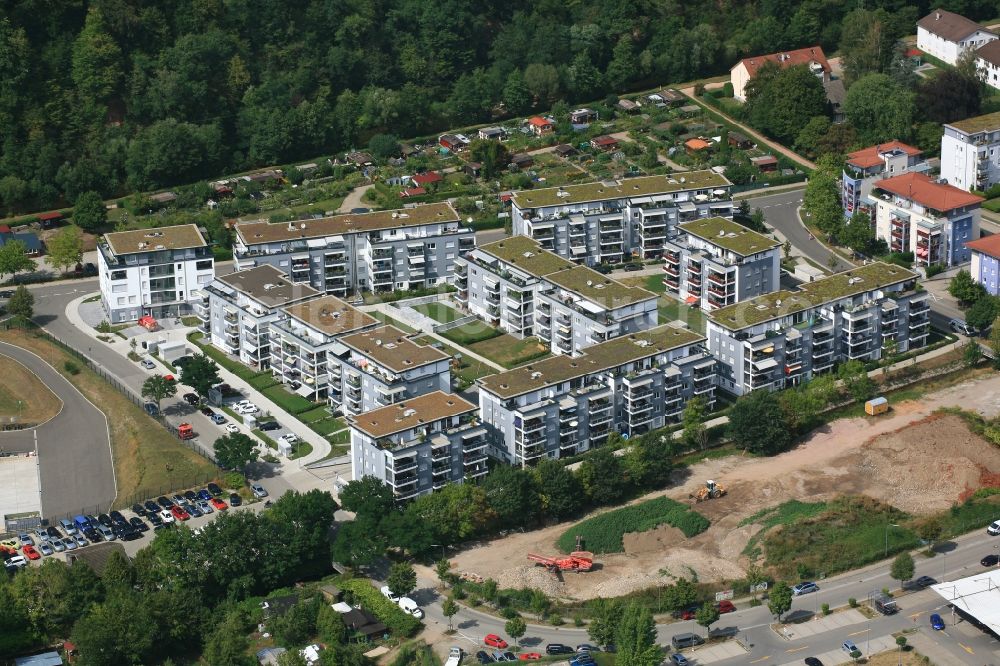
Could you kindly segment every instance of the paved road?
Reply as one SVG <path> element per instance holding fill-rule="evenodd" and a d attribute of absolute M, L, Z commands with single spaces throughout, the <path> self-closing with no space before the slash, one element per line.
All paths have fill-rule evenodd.
<path fill-rule="evenodd" d="M 34 429 L 15 433 L 0 433 L 0 446 L 8 447 L 7 440 L 11 440 L 11 448 L 22 450 L 38 450 L 42 513 L 44 517 L 57 517 L 86 508 L 107 507 L 115 499 L 117 492 L 113 469 L 107 420 L 102 412 L 90 402 L 67 380 L 40 357 L 31 352 L 6 343 L 0 343 L 0 353 L 13 358 L 29 369 L 63 401 L 63 407 L 58 415 Z"/>

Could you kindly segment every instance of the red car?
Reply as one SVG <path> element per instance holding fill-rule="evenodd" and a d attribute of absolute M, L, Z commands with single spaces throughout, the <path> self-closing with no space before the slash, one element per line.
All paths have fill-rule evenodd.
<path fill-rule="evenodd" d="M 185 521 L 190 519 L 190 515 L 180 507 L 175 505 L 170 508 L 171 513 L 175 519 L 181 521 Z"/>
<path fill-rule="evenodd" d="M 227 504 L 223 500 L 216 498 L 212 498 L 210 501 L 211 506 L 215 509 L 219 511 L 224 511 L 228 509 Z"/>
<path fill-rule="evenodd" d="M 170 374 L 165 374 L 162 378 L 169 382 L 173 382 L 176 381 L 174 375 Z"/>
<path fill-rule="evenodd" d="M 519 655 L 519 660 L 539 660 L 543 657 L 540 653 L 534 652 L 529 653 L 523 653 Z"/>
<path fill-rule="evenodd" d="M 41 554 L 31 545 L 25 545 L 22 550 L 23 555 L 30 560 L 37 560 L 41 558 Z"/>
<path fill-rule="evenodd" d="M 508 643 L 497 635 L 495 634 L 487 634 L 484 639 L 484 643 L 489 646 L 497 648 L 504 649 L 508 647 Z"/>
<path fill-rule="evenodd" d="M 722 600 L 717 605 L 717 609 L 720 614 L 724 614 L 733 612 L 737 611 L 732 601 L 726 600 Z"/>

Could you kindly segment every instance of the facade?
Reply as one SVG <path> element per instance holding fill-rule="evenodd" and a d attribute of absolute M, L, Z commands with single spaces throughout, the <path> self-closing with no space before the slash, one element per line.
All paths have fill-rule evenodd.
<path fill-rule="evenodd" d="M 460 217 L 449 203 L 434 203 L 397 210 L 345 215 L 285 223 L 249 222 L 237 224 L 233 258 L 238 270 L 266 263 L 278 267 L 295 283 L 306 283 L 323 292 L 341 297 L 363 291 L 382 292 L 428 287 L 451 282 L 454 258 L 475 246 L 474 232 L 461 225 Z"/>
<path fill-rule="evenodd" d="M 679 225 L 680 237 L 667 243 L 664 251 L 663 280 L 667 292 L 687 304 L 709 311 L 777 290 L 780 285 L 780 242 L 724 218 L 709 218 Z"/>
<path fill-rule="evenodd" d="M 927 164 L 921 158 L 921 153 L 919 149 L 897 141 L 893 141 L 869 147 L 848 154 L 842 174 L 842 203 L 846 217 L 850 219 L 856 210 L 865 210 L 870 212 L 871 206 L 870 196 L 872 185 L 878 180 L 892 177 L 912 171 L 927 171 Z"/>
<path fill-rule="evenodd" d="M 1000 112 L 988 114 L 944 125 L 944 133 L 941 140 L 941 175 L 949 184 L 967 191 L 976 190 L 985 191 L 993 185 L 1000 183 Z"/>
<path fill-rule="evenodd" d="M 895 347 L 895 354 L 925 346 L 929 330 L 929 305 L 927 292 L 916 290 L 916 273 L 891 264 L 874 262 L 851 270 L 803 284 L 795 291 L 783 290 L 712 312 L 707 325 L 708 350 L 718 361 L 718 385 L 739 396 L 758 389 L 777 390 L 802 383 L 849 360 L 872 361 L 881 358 L 883 351 Z"/>
<path fill-rule="evenodd" d="M 821 47 L 817 45 L 796 50 L 751 57 L 741 60 L 731 70 L 731 80 L 735 100 L 746 102 L 745 90 L 748 83 L 762 66 L 768 61 L 783 68 L 798 65 L 808 66 L 811 71 L 825 83 L 830 80 L 831 68 Z"/>
<path fill-rule="evenodd" d="M 977 49 L 989 42 L 997 39 L 997 35 L 973 21 L 960 15 L 937 8 L 917 22 L 917 48 L 953 66 L 957 64 L 958 60 L 968 51 Z"/>
<path fill-rule="evenodd" d="M 392 488 L 397 499 L 409 499 L 438 490 L 448 483 L 471 482 L 487 474 L 487 429 L 477 423 L 475 405 L 454 394 L 437 391 L 350 418 L 352 478 L 357 481 L 366 476 L 373 476 Z"/>
<path fill-rule="evenodd" d="M 1000 235 L 992 235 L 965 244 L 971 253 L 971 259 L 970 272 L 973 279 L 984 287 L 988 293 L 994 296 L 1000 295 Z"/>
<path fill-rule="evenodd" d="M 988 42 L 984 45 L 976 49 L 976 65 L 980 75 L 985 83 L 995 89 L 1000 89 L 1000 40 L 995 39 Z"/>
<path fill-rule="evenodd" d="M 332 408 L 349 415 L 360 414 L 436 391 L 447 392 L 451 391 L 450 356 L 432 346 L 419 344 L 408 338 L 406 333 L 393 326 L 382 326 L 377 328 L 342 336 L 327 353 L 329 377 L 328 398 Z"/>
<path fill-rule="evenodd" d="M 715 216 L 732 218 L 731 184 L 724 176 L 709 170 L 672 175 L 648 176 L 618 181 L 600 182 L 516 192 L 511 196 L 513 232 L 538 240 L 542 247 L 564 258 L 593 265 L 600 263 L 622 263 L 627 257 L 660 258 L 666 240 L 676 235 L 676 225 L 687 221 Z"/>
<path fill-rule="evenodd" d="M 337 337 L 374 328 L 379 325 L 379 321 L 331 295 L 325 295 L 288 306 L 281 310 L 282 317 L 269 325 L 269 333 L 272 374 L 282 382 L 293 386 L 296 393 L 311 400 L 318 401 L 328 398 L 330 379 L 328 355 L 332 350 L 335 354 L 340 349 Z"/>
<path fill-rule="evenodd" d="M 201 329 L 215 347 L 228 354 L 239 358 L 242 363 L 256 370 L 265 370 L 271 367 L 270 325 L 285 317 L 282 308 L 318 296 L 322 294 L 307 284 L 294 284 L 276 267 L 265 264 L 253 268 L 217 277 L 213 282 L 201 291 L 201 299 L 194 302 L 193 309 L 202 322 Z"/>
<path fill-rule="evenodd" d="M 535 335 L 556 354 L 576 354 L 586 347 L 621 335 L 657 326 L 656 294 L 640 288 L 630 287 L 589 268 L 577 265 L 541 248 L 538 242 L 523 236 L 514 236 L 478 248 L 456 262 L 457 301 L 471 313 L 519 338 Z"/>
<path fill-rule="evenodd" d="M 214 259 L 208 241 L 195 224 L 107 233 L 98 245 L 98 266 L 102 303 L 110 324 L 134 321 L 145 315 L 156 317 L 178 317 L 191 311 L 191 302 L 199 299 L 193 293 L 210 283 L 214 277 Z"/>
<path fill-rule="evenodd" d="M 589 348 L 578 358 L 557 356 L 478 380 L 481 419 L 489 430 L 496 455 L 515 465 L 534 463 L 542 457 L 559 458 L 578 454 L 604 442 L 612 431 L 634 436 L 679 420 L 687 401 L 694 396 L 702 396 L 710 406 L 714 401 L 715 360 L 702 348 L 704 337 L 686 329 L 669 326 L 660 327 L 621 337 Z"/>
<path fill-rule="evenodd" d="M 971 255 L 965 243 L 979 238 L 980 205 L 983 199 L 950 185 L 931 179 L 922 173 L 909 173 L 878 181 L 874 184 L 871 197 L 875 207 L 873 217 L 877 237 L 885 240 L 892 252 L 914 252 L 916 265 L 927 267 L 934 264 L 954 265 L 969 262 Z"/>

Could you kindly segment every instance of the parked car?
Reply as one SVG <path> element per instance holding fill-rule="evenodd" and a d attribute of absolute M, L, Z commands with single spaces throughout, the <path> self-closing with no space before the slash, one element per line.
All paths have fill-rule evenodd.
<path fill-rule="evenodd" d="M 276 421 L 269 421 L 262 423 L 258 426 L 260 430 L 265 431 L 273 431 L 281 429 L 282 426 Z"/>
<path fill-rule="evenodd" d="M 671 662 L 676 666 L 688 666 L 689 662 L 685 656 L 679 653 L 675 653 L 671 655 Z"/>
<path fill-rule="evenodd" d="M 151 525 L 155 528 L 164 524 L 164 521 L 159 513 L 150 513 L 147 517 Z"/>
<path fill-rule="evenodd" d="M 84 530 L 84 534 L 87 540 L 92 544 L 99 543 L 104 540 L 100 533 L 97 529 L 93 527 L 89 527 Z"/>
<path fill-rule="evenodd" d="M 190 517 L 196 518 L 200 517 L 204 515 L 203 513 L 197 505 L 197 503 L 192 503 L 185 507 L 185 511 L 190 514 Z"/>
<path fill-rule="evenodd" d="M 543 657 L 540 653 L 536 652 L 531 652 L 527 653 L 521 653 L 518 658 L 521 660 L 539 660 Z"/>
<path fill-rule="evenodd" d="M 672 615 L 675 619 L 688 620 L 694 619 L 700 607 L 699 605 L 693 605 L 683 609 L 673 611 Z"/>
<path fill-rule="evenodd" d="M 147 358 L 143 358 L 140 362 L 141 367 L 148 370 L 154 369 L 156 366 L 155 362 Z"/>
<path fill-rule="evenodd" d="M 199 396 L 195 393 L 189 392 L 190 393 L 185 393 L 182 397 L 184 401 L 193 406 L 199 404 L 200 400 Z"/>
<path fill-rule="evenodd" d="M 48 542 L 41 542 L 38 548 L 42 555 L 47 556 L 51 556 L 55 553 L 52 547 Z"/>
<path fill-rule="evenodd" d="M 997 566 L 1000 561 L 1000 557 L 996 554 L 986 555 L 980 562 L 982 566 L 987 567 L 992 567 Z"/>
<path fill-rule="evenodd" d="M 850 640 L 846 640 L 842 645 L 842 649 L 849 655 L 853 654 L 855 652 L 860 652 L 855 643 Z"/>
<path fill-rule="evenodd" d="M 22 546 L 34 546 L 34 540 L 32 536 L 27 533 L 21 533 L 17 536 Z"/>
<path fill-rule="evenodd" d="M 423 610 L 417 605 L 415 601 L 408 597 L 400 597 L 397 604 L 403 611 L 421 620 L 424 616 Z"/>
<path fill-rule="evenodd" d="M 970 337 L 976 336 L 978 333 L 977 329 L 961 319 L 954 318 L 949 320 L 949 328 L 954 331 L 963 335 Z"/>
<path fill-rule="evenodd" d="M 940 614 L 935 613 L 930 615 L 930 626 L 935 630 L 945 630 L 945 624 Z"/>
<path fill-rule="evenodd" d="M 15 571 L 21 568 L 28 566 L 28 560 L 26 560 L 24 556 L 19 555 L 10 558 L 4 561 L 4 566 L 10 571 Z"/>
<path fill-rule="evenodd" d="M 388 585 L 385 585 L 380 588 L 380 592 L 388 599 L 396 604 L 400 600 L 399 596 L 393 593 Z"/>
<path fill-rule="evenodd" d="M 217 497 L 222 495 L 223 493 L 222 489 L 218 485 L 213 482 L 207 484 L 206 488 L 208 492 Z"/>
<path fill-rule="evenodd" d="M 204 516 L 215 512 L 211 505 L 207 502 L 203 500 L 199 500 L 195 505 L 198 509 Z"/>
<path fill-rule="evenodd" d="M 801 582 L 791 588 L 794 596 L 798 596 L 819 591 L 819 586 L 812 582 Z"/>
<path fill-rule="evenodd" d="M 22 554 L 30 560 L 38 560 L 41 556 L 38 550 L 32 545 L 25 545 L 22 549 Z"/>
<path fill-rule="evenodd" d="M 504 649 L 508 647 L 508 643 L 503 639 L 495 634 L 487 634 L 484 639 L 484 643 L 489 646 L 497 648 Z"/>
<path fill-rule="evenodd" d="M 258 483 L 251 483 L 250 486 L 251 491 L 256 498 L 260 499 L 268 496 L 268 492 Z"/>
<path fill-rule="evenodd" d="M 556 643 L 546 644 L 546 654 L 550 655 L 563 654 L 573 654 L 574 650 L 570 646 Z"/>
<path fill-rule="evenodd" d="M 50 538 L 61 538 L 62 536 L 61 532 L 54 526 L 50 526 L 46 528 L 46 535 Z"/>
<path fill-rule="evenodd" d="M 234 506 L 234 507 L 242 505 L 242 497 L 237 493 L 231 493 L 229 498 L 229 502 L 230 506 Z"/>
<path fill-rule="evenodd" d="M 78 534 L 73 537 L 76 544 L 79 548 L 85 547 L 89 545 L 89 541 L 81 534 Z"/>
<path fill-rule="evenodd" d="M 936 579 L 932 577 L 928 576 L 921 576 L 913 581 L 913 585 L 923 588 L 929 587 L 929 586 L 937 583 Z"/>
<path fill-rule="evenodd" d="M 215 413 L 213 409 L 207 406 L 200 409 L 201 413 L 206 416 L 209 417 L 213 416 Z"/>
<path fill-rule="evenodd" d="M 232 423 L 227 423 L 224 427 L 225 431 L 231 434 L 235 434 L 240 432 L 239 427 Z"/>
<path fill-rule="evenodd" d="M 169 499 L 164 496 L 160 496 L 156 501 L 159 506 L 163 509 L 168 509 L 173 506 L 173 502 Z"/>
<path fill-rule="evenodd" d="M 687 632 L 672 636 L 671 643 L 674 649 L 678 651 L 689 647 L 693 647 L 704 643 L 704 638 L 696 634 Z"/>
<path fill-rule="evenodd" d="M 599 652 L 601 648 L 591 644 L 586 643 L 575 646 L 578 653 L 583 652 Z"/>
<path fill-rule="evenodd" d="M 132 512 L 139 516 L 145 516 L 147 512 L 146 507 L 139 503 L 134 503 L 131 508 Z"/>
<path fill-rule="evenodd" d="M 170 524 L 176 522 L 172 512 L 167 509 L 165 509 L 160 512 L 159 516 L 164 524 Z"/>
<path fill-rule="evenodd" d="M 74 536 L 68 536 L 61 540 L 64 547 L 66 551 L 75 551 L 78 546 L 75 540 Z"/>
<path fill-rule="evenodd" d="M 151 500 L 147 500 L 143 505 L 146 511 L 146 515 L 155 514 L 159 512 L 161 508 L 155 501 Z"/>
<path fill-rule="evenodd" d="M 720 614 L 724 614 L 729 613 L 737 611 L 732 601 L 724 600 L 717 603 L 717 609 Z"/>
<path fill-rule="evenodd" d="M 812 657 L 807 657 L 805 660 L 805 666 L 823 666 L 823 664 L 818 658 Z"/>
<path fill-rule="evenodd" d="M 251 415 L 257 413 L 259 410 L 256 405 L 250 404 L 237 405 L 234 410 L 237 414 L 242 415 Z"/>
<path fill-rule="evenodd" d="M 178 506 L 171 507 L 171 514 L 175 520 L 184 521 L 189 520 L 191 516 L 182 508 Z"/>
<path fill-rule="evenodd" d="M 224 511 L 228 509 L 228 507 L 224 501 L 220 499 L 214 497 L 208 501 L 214 509 L 220 511 Z"/>
<path fill-rule="evenodd" d="M 1000 519 L 991 523 L 987 528 L 987 534 L 994 536 L 1000 535 Z"/>
<path fill-rule="evenodd" d="M 139 530 L 140 532 L 144 532 L 149 530 L 149 526 L 141 519 L 143 518 L 135 517 L 129 520 L 129 524 L 135 529 Z"/>
<path fill-rule="evenodd" d="M 289 444 L 293 444 L 299 440 L 298 436 L 293 433 L 286 433 L 278 438 L 278 441 Z"/>
<path fill-rule="evenodd" d="M 223 414 L 219 413 L 212 413 L 214 414 L 210 417 L 211 421 L 217 425 L 221 425 L 227 423 L 227 418 Z"/>
<path fill-rule="evenodd" d="M 100 525 L 97 529 L 101 537 L 105 541 L 114 541 L 116 537 L 111 528 L 104 525 Z"/>
<path fill-rule="evenodd" d="M 108 514 L 113 523 L 125 523 L 127 522 L 122 514 L 118 511 L 112 511 Z"/>
<path fill-rule="evenodd" d="M 476 655 L 477 660 L 481 664 L 487 664 L 494 663 L 493 658 L 489 654 L 484 651 L 478 651 Z"/>

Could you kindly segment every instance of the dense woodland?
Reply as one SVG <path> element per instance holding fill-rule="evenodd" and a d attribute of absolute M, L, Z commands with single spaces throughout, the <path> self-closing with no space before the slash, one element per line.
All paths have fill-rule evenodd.
<path fill-rule="evenodd" d="M 828 49 L 837 48 L 845 18 L 860 2 L 848 0 L 686 0 L 582 0 L 570 3 L 553 0 L 312 0 L 301 2 L 270 0 L 15 0 L 4 3 L 0 18 L 0 202 L 9 212 L 73 202 L 83 192 L 95 190 L 106 196 L 196 180 L 226 171 L 314 157 L 361 145 L 377 131 L 412 137 L 445 128 L 549 107 L 554 101 L 582 102 L 615 93 L 726 72 L 739 56 L 819 43 Z M 929 8 L 926 1 L 885 0 L 863 3 L 868 10 L 884 8 L 894 23 L 912 32 L 914 21 Z M 997 12 L 993 0 L 954 0 L 940 4 L 977 20 Z"/>

